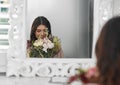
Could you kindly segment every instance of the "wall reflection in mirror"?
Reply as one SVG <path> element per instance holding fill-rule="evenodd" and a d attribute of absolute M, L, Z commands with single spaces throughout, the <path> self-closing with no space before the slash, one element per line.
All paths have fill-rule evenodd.
<path fill-rule="evenodd" d="M 27 3 L 27 18 L 26 22 L 27 24 L 26 26 L 28 31 L 27 32 L 27 56 L 31 58 L 91 58 L 92 44 L 93 17 L 93 0 L 35 0 L 37 1 L 32 0 L 28 0 Z"/>

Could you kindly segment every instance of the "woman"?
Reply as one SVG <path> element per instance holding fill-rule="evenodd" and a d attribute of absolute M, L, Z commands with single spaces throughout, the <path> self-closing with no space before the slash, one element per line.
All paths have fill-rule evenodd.
<path fill-rule="evenodd" d="M 103 27 L 99 37 L 97 41 L 95 51 L 97 59 L 97 66 L 96 71 L 93 76 L 90 76 L 92 77 L 88 79 L 93 81 L 91 82 L 95 82 L 99 84 L 97 85 L 120 85 L 120 17 L 115 17 L 111 19 L 103 26 Z"/>
<path fill-rule="evenodd" d="M 95 85 L 93 84 L 98 85 L 120 85 L 120 17 L 115 17 L 111 19 L 103 26 L 103 27 L 99 37 L 97 41 L 95 51 L 97 59 L 97 63 L 96 68 L 89 69 L 87 72 L 84 72 L 76 76 L 71 77 L 69 81 L 71 83 L 73 80 L 78 79 L 79 79 L 85 83 L 87 83 L 84 85 Z"/>
<path fill-rule="evenodd" d="M 46 38 L 49 42 L 53 43 L 50 41 L 53 41 L 54 37 L 53 39 L 54 35 L 53 37 L 51 31 L 51 26 L 49 21 L 47 20 L 48 19 L 42 16 L 37 17 L 35 20 L 34 20 L 31 28 L 30 41 L 28 43 L 28 48 L 34 45 L 32 44 L 39 39 L 41 39 L 41 41 L 45 40 Z M 59 57 L 59 58 L 63 57 L 63 52 L 61 48 L 61 46 L 59 50 L 54 56 L 50 56 L 53 57 Z"/>
<path fill-rule="evenodd" d="M 100 84 L 105 85 L 120 85 L 120 17 L 115 17 L 111 19 L 104 25 L 104 26 L 102 30 L 100 35 L 96 44 L 96 50 L 97 62 L 97 66 L 99 74 L 98 79 Z"/>

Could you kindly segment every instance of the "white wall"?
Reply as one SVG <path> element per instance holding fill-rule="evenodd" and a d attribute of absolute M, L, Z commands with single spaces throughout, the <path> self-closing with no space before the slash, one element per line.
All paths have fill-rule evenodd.
<path fill-rule="evenodd" d="M 28 31 L 27 36 L 28 40 L 29 38 L 30 33 L 31 25 L 34 19 L 38 16 L 44 16 L 50 21 L 52 29 L 52 34 L 58 36 L 61 40 L 62 46 L 64 53 L 65 57 L 73 57 L 71 58 L 80 57 L 88 57 L 88 48 L 89 50 L 88 41 L 88 7 L 88 1 L 90 0 L 27 0 L 27 29 Z"/>

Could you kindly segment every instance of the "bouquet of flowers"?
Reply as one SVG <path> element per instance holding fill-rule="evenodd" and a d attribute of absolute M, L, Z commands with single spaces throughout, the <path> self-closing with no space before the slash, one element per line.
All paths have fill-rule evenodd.
<path fill-rule="evenodd" d="M 91 68 L 87 70 L 86 70 L 79 68 L 78 70 L 78 74 L 75 75 L 70 77 L 68 81 L 68 84 L 71 84 L 75 81 L 79 82 L 77 81 L 79 81 L 83 83 L 95 83 L 96 81 L 96 77 L 97 79 L 96 74 L 96 68 Z"/>
<path fill-rule="evenodd" d="M 43 39 L 39 38 L 33 42 L 30 48 L 29 56 L 35 58 L 35 57 L 38 58 L 52 58 L 53 57 L 60 51 L 61 47 L 60 40 L 57 36 L 54 36 L 50 38 L 46 37 Z"/>

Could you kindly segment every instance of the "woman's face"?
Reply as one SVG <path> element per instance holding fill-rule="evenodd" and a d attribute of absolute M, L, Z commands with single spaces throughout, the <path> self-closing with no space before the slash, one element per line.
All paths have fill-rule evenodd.
<path fill-rule="evenodd" d="M 48 35 L 48 31 L 46 26 L 44 25 L 39 25 L 36 30 L 35 34 L 36 38 L 41 37 L 39 38 L 43 39 Z"/>

